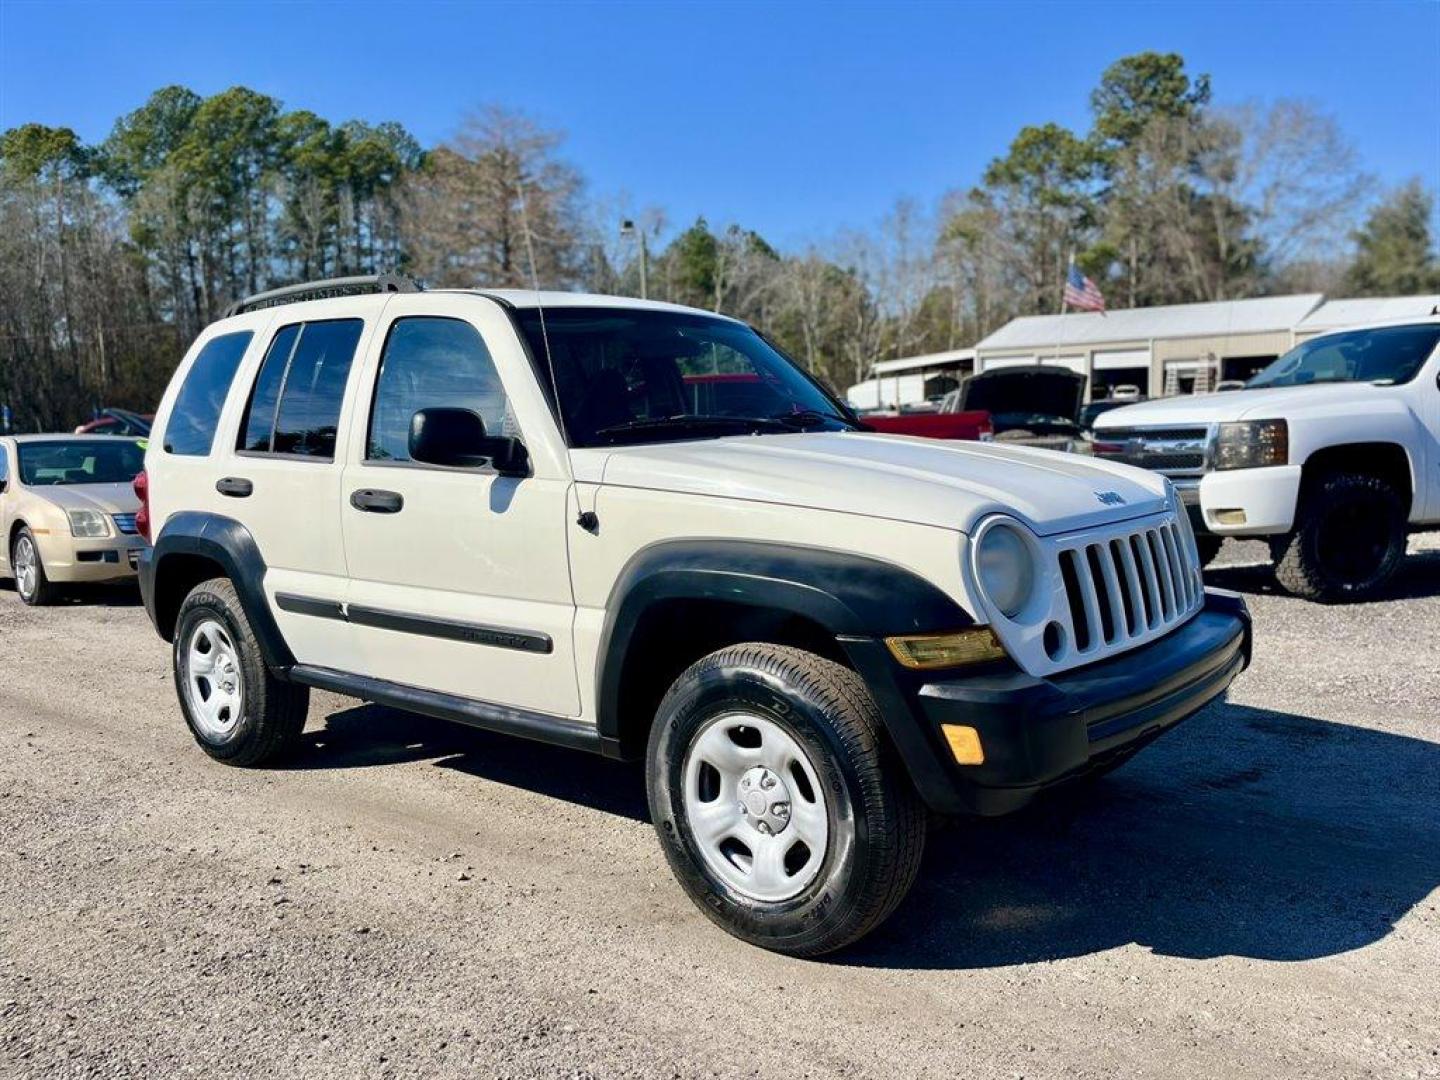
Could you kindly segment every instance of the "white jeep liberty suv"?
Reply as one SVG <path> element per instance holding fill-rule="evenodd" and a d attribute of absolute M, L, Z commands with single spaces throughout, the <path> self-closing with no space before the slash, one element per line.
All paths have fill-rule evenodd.
<path fill-rule="evenodd" d="M 161 637 L 173 643 L 175 681 L 185 720 L 205 753 L 238 766 L 268 762 L 299 738 L 312 687 L 617 758 L 645 758 L 651 817 L 679 882 L 710 918 L 743 940 L 797 955 L 817 955 L 859 939 L 893 911 L 915 879 L 930 811 L 997 815 L 1021 806 L 1043 787 L 1109 768 L 1223 692 L 1250 657 L 1249 617 L 1239 598 L 1203 588 L 1194 537 L 1169 481 L 1139 469 L 1050 452 L 887 436 L 865 431 L 841 403 L 745 324 L 710 313 L 630 299 L 540 292 L 423 291 L 407 280 L 387 276 L 316 283 L 251 297 L 199 335 L 164 395 L 141 479 L 142 526 L 154 542 L 140 565 L 145 605 Z"/>

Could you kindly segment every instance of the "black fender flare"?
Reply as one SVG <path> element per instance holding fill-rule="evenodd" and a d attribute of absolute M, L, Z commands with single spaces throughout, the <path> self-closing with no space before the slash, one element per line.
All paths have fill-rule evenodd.
<path fill-rule="evenodd" d="M 897 695 L 883 666 L 875 663 L 876 638 L 894 635 L 954 630 L 974 625 L 975 619 L 940 588 L 909 570 L 871 557 L 800 545 L 727 539 L 663 541 L 638 551 L 624 567 L 612 589 L 599 644 L 597 678 L 597 721 L 607 754 L 630 757 L 635 750 L 622 746 L 621 687 L 626 657 L 642 617 L 654 604 L 679 599 L 714 600 L 794 615 L 810 620 L 835 636 L 874 693 L 887 719 L 893 738 L 908 761 L 914 749 L 915 726 L 892 714 Z"/>
<path fill-rule="evenodd" d="M 239 522 L 223 515 L 198 511 L 183 511 L 170 516 L 153 546 L 142 558 L 140 577 L 143 598 L 152 622 L 163 638 L 170 641 L 174 628 L 162 625 L 156 599 L 167 561 L 185 556 L 199 556 L 216 563 L 233 584 L 269 668 L 277 673 L 286 671 L 295 664 L 295 659 L 276 622 L 264 595 L 263 583 L 267 567 L 252 534 Z"/>

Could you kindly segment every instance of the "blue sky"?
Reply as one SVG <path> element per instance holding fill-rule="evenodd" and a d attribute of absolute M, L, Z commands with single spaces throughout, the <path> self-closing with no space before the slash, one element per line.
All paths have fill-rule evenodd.
<path fill-rule="evenodd" d="M 1024 124 L 1054 120 L 1083 130 L 1088 121 L 1088 93 L 1109 61 L 1144 48 L 1182 52 L 1194 72 L 1210 72 L 1219 103 L 1300 96 L 1335 114 L 1370 169 L 1388 184 L 1416 175 L 1440 185 L 1440 5 L 1433 2 L 1090 4 L 700 4 L 246 3 L 82 3 L 0 0 L 0 129 L 27 121 L 70 126 L 92 141 L 161 84 L 180 83 L 207 94 L 240 82 L 331 119 L 400 120 L 428 145 L 446 137 L 469 107 L 487 101 L 518 107 L 568 135 L 564 153 L 586 174 L 594 195 L 628 191 L 638 204 L 658 204 L 680 225 L 703 213 L 715 222 L 739 221 L 785 246 L 823 239 L 846 227 L 872 225 L 902 193 L 929 201 L 948 189 L 970 185 Z"/>

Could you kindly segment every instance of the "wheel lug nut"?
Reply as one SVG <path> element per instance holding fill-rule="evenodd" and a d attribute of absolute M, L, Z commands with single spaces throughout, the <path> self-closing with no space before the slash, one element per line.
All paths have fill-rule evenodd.
<path fill-rule="evenodd" d="M 774 788 L 776 782 L 775 778 L 771 775 L 766 774 L 762 779 L 761 786 L 766 789 Z"/>

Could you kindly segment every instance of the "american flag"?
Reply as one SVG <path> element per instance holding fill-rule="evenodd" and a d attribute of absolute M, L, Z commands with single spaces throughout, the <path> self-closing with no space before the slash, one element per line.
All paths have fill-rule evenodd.
<path fill-rule="evenodd" d="M 1079 310 L 1097 311 L 1103 314 L 1105 310 L 1105 300 L 1103 294 L 1092 280 L 1080 272 L 1073 262 L 1069 266 L 1063 293 L 1063 304 Z"/>

